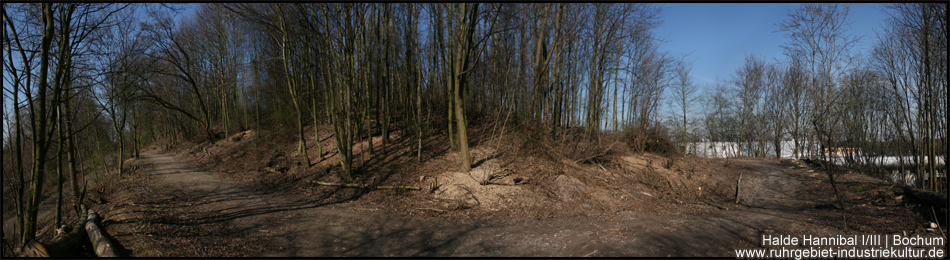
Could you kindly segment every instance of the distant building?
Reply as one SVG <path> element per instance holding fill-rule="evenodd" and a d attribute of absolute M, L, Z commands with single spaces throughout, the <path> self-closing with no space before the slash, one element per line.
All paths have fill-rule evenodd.
<path fill-rule="evenodd" d="M 688 149 L 688 153 L 701 157 L 712 158 L 717 158 L 736 157 L 739 149 L 738 143 L 734 142 L 693 142 Z"/>
<path fill-rule="evenodd" d="M 858 148 L 842 148 L 838 147 L 840 148 L 824 148 L 822 152 L 828 155 L 828 157 L 832 158 L 845 157 L 850 155 L 859 156 L 860 152 Z"/>
<path fill-rule="evenodd" d="M 688 150 L 688 154 L 693 154 L 700 157 L 713 158 L 718 158 L 737 157 L 741 148 L 741 156 L 754 156 L 750 148 L 759 144 L 757 143 L 744 143 L 741 145 L 737 142 L 716 142 L 702 141 L 690 143 Z M 801 142 L 798 151 L 795 150 L 795 141 L 787 140 L 780 143 L 781 147 L 780 158 L 805 158 L 819 155 L 818 145 L 817 142 L 807 143 L 809 142 Z M 764 157 L 774 158 L 776 154 L 773 142 L 766 142 L 763 147 Z"/>

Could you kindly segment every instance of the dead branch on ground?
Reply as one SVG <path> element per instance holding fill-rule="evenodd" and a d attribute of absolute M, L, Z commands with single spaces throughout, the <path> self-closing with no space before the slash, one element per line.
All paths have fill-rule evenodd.
<path fill-rule="evenodd" d="M 376 189 L 398 189 L 417 190 L 421 190 L 421 188 L 413 186 L 406 186 L 384 185 L 372 185 L 368 184 L 348 183 L 336 183 L 317 181 L 310 181 L 310 183 L 327 186 L 336 186 L 348 188 L 355 188 L 375 190 Z"/>

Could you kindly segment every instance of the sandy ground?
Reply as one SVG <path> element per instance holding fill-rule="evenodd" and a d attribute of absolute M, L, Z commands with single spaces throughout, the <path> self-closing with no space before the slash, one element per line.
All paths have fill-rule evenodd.
<path fill-rule="evenodd" d="M 851 219 L 852 228 L 842 231 L 840 221 L 825 205 L 832 201 L 822 186 L 823 175 L 770 161 L 752 160 L 740 161 L 749 171 L 743 175 L 739 205 L 729 202 L 713 202 L 708 208 L 718 207 L 705 213 L 653 214 L 622 210 L 607 216 L 594 218 L 574 217 L 542 220 L 524 219 L 480 219 L 396 214 L 351 202 L 326 204 L 314 203 L 303 194 L 258 191 L 244 182 L 216 173 L 201 171 L 185 160 L 161 153 L 143 153 L 139 163 L 144 167 L 123 181 L 126 189 L 106 204 L 98 206 L 104 211 L 106 230 L 121 244 L 122 254 L 139 257 L 191 257 L 276 256 L 299 257 L 334 256 L 542 256 L 735 257 L 734 249 L 759 248 L 762 234 L 860 234 L 861 227 L 879 225 L 859 219 Z M 893 230 L 910 229 L 914 226 L 894 225 Z"/>

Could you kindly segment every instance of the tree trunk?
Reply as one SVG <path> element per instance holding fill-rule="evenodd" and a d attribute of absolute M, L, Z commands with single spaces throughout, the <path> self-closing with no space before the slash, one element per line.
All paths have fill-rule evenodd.
<path fill-rule="evenodd" d="M 292 101 L 296 114 L 298 141 L 298 152 L 304 157 L 304 161 L 309 169 L 311 165 L 306 148 L 306 140 L 304 134 L 304 128 L 303 111 L 301 110 L 299 94 L 299 86 L 296 80 L 296 73 L 292 59 L 293 54 L 291 53 L 292 49 L 289 45 L 290 44 L 289 33 L 283 12 L 280 4 L 275 4 L 278 14 L 281 37 L 280 43 L 281 51 L 281 56 L 283 60 L 285 76 Z"/>
<path fill-rule="evenodd" d="M 85 225 L 85 229 L 90 242 L 95 252 L 98 257 L 119 257 L 118 251 L 109 239 L 105 235 L 99 226 L 99 215 L 95 213 L 92 209 L 89 209 Z"/>
<path fill-rule="evenodd" d="M 123 127 L 119 127 L 117 122 L 115 116 L 113 116 L 113 128 L 117 135 L 118 143 L 119 147 L 118 151 L 116 155 L 116 159 L 117 171 L 121 177 L 123 173 L 124 164 L 124 160 L 123 160 L 125 149 L 124 134 Z"/>
<path fill-rule="evenodd" d="M 44 32 L 41 43 L 40 62 L 40 67 L 37 104 L 38 113 L 31 113 L 31 122 L 34 126 L 32 175 L 31 192 L 25 219 L 24 231 L 21 235 L 19 244 L 24 245 L 29 241 L 34 239 L 37 228 L 37 219 L 42 190 L 46 171 L 44 166 L 47 160 L 48 140 L 46 137 L 48 131 L 47 126 L 48 121 L 46 116 L 47 112 L 46 96 L 48 87 L 47 73 L 49 66 L 49 57 L 51 41 L 54 34 L 52 7 L 52 3 L 45 3 L 42 5 L 43 25 Z M 31 101 L 30 108 L 33 108 Z"/>
<path fill-rule="evenodd" d="M 466 79 L 465 74 L 468 74 L 469 58 L 473 48 L 474 33 L 477 22 L 478 3 L 472 5 L 470 11 L 465 3 L 461 5 L 460 14 L 463 18 L 456 32 L 463 34 L 461 38 L 462 42 L 457 44 L 455 53 L 457 62 L 453 63 L 453 91 L 454 109 L 456 120 L 456 126 L 458 133 L 458 142 L 461 158 L 461 172 L 469 172 L 471 169 L 471 160 L 467 137 L 467 124 L 465 116 L 464 95 L 465 91 Z"/>
<path fill-rule="evenodd" d="M 22 128 L 20 112 L 20 107 L 18 102 L 12 102 L 14 110 L 15 144 L 15 168 L 17 180 L 15 201 L 16 209 L 16 228 L 16 233 L 21 237 L 24 232 L 25 200 L 25 185 L 26 185 L 23 167 L 22 152 Z M 19 79 L 15 76 L 13 100 L 19 100 Z M 25 84 L 29 86 L 31 80 L 27 79 Z M 12 55 L 8 53 L 10 60 L 12 65 Z M 20 245 L 22 245 L 22 241 L 17 241 Z"/>
<path fill-rule="evenodd" d="M 58 134 L 56 158 L 57 180 L 55 216 L 54 221 L 54 226 L 59 226 L 62 224 L 63 212 L 63 183 L 65 182 L 62 155 L 63 155 L 64 143 L 63 118 L 63 110 L 62 106 L 56 106 L 57 114 Z"/>
<path fill-rule="evenodd" d="M 69 21 L 75 8 L 75 4 L 68 4 L 60 9 L 60 32 L 59 55 L 54 84 L 54 97 L 55 103 L 50 106 L 56 110 L 56 126 L 58 133 L 56 162 L 57 166 L 57 197 L 54 222 L 57 227 L 61 224 L 63 215 L 63 186 L 64 178 L 62 157 L 64 146 L 64 137 L 63 124 L 65 112 L 61 103 L 65 82 L 69 80 L 66 76 L 70 70 L 71 64 L 71 57 L 69 41 L 70 30 Z"/>

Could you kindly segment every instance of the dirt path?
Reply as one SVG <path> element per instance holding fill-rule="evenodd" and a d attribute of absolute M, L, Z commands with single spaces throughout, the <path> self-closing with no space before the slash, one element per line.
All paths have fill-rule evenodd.
<path fill-rule="evenodd" d="M 566 256 L 707 256 L 734 257 L 733 249 L 757 247 L 762 234 L 793 226 L 809 229 L 821 228 L 795 218 L 815 204 L 801 200 L 798 187 L 806 176 L 794 176 L 772 165 L 756 164 L 759 173 L 746 175 L 743 185 L 756 185 L 772 190 L 742 194 L 743 203 L 747 206 L 706 216 L 681 215 L 675 216 L 636 216 L 619 213 L 612 219 L 578 220 L 573 219 L 533 221 L 483 222 L 468 220 L 449 220 L 427 217 L 412 218 L 388 216 L 375 210 L 350 207 L 346 203 L 327 205 L 311 204 L 293 194 L 263 194 L 217 174 L 198 171 L 176 158 L 164 154 L 142 153 L 145 183 L 135 189 L 145 195 L 125 199 L 107 213 L 106 229 L 123 245 L 126 254 L 133 256 L 190 256 L 288 256 Z"/>

